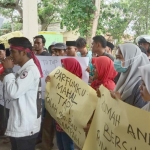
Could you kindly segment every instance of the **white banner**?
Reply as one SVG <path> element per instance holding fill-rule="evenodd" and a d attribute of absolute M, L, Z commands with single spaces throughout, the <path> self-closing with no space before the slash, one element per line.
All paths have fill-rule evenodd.
<path fill-rule="evenodd" d="M 40 62 L 42 69 L 43 70 L 44 78 L 42 78 L 42 96 L 44 100 L 45 92 L 45 85 L 46 85 L 45 81 L 45 77 L 49 75 L 53 70 L 59 66 L 61 66 L 61 59 L 66 58 L 68 57 L 49 56 L 38 56 L 38 58 Z M 72 57 L 78 60 L 79 61 L 82 68 L 83 80 L 84 81 L 87 83 L 88 83 L 89 77 L 89 75 L 87 71 L 86 70 L 89 63 L 89 58 L 87 57 Z M 3 85 L 0 81 L 0 105 L 4 105 L 3 92 Z M 10 108 L 10 102 L 11 100 L 8 95 L 5 94 L 6 107 L 9 108 Z M 17 66 L 15 66 L 14 69 L 13 69 L 15 73 L 18 71 L 19 67 Z"/>

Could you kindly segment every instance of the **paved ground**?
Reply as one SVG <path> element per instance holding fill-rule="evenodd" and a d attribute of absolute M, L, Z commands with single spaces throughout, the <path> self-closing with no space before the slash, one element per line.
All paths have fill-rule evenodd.
<path fill-rule="evenodd" d="M 0 138 L 0 150 L 10 150 L 10 142 L 8 142 L 8 139 L 4 138 Z M 57 145 L 56 147 L 56 142 L 54 139 L 54 143 L 55 145 L 52 150 L 58 150 Z M 41 147 L 41 144 L 40 144 L 36 146 L 36 150 L 43 150 L 39 147 Z"/>
<path fill-rule="evenodd" d="M 10 150 L 10 142 L 8 142 L 8 139 L 2 138 L 0 138 L 0 150 Z M 58 150 L 57 146 L 56 145 L 56 140 L 54 140 L 54 146 L 52 150 Z M 39 147 L 41 147 L 41 144 L 40 144 L 36 146 L 36 150 L 43 150 Z M 74 150 L 79 150 L 77 148 Z"/>

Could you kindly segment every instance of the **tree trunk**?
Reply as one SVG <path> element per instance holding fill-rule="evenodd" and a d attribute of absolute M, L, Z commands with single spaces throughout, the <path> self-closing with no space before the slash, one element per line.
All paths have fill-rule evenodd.
<path fill-rule="evenodd" d="M 43 23 L 42 25 L 41 23 L 41 31 L 47 31 L 48 26 L 47 23 Z"/>
<path fill-rule="evenodd" d="M 100 8 L 101 0 L 95 0 L 95 4 L 96 10 L 94 13 L 94 18 L 91 22 L 91 26 L 92 26 L 90 31 L 87 33 L 86 38 L 87 43 L 89 47 L 90 48 L 91 48 L 92 38 L 96 35 L 96 31 L 98 26 L 98 22 L 100 14 Z"/>
<path fill-rule="evenodd" d="M 98 26 L 98 22 L 100 14 L 100 8 L 101 0 L 95 0 L 95 4 L 96 10 L 94 14 L 94 17 L 92 27 L 92 32 L 91 30 L 92 34 L 91 32 L 91 37 L 94 37 L 96 35 L 96 31 Z"/>

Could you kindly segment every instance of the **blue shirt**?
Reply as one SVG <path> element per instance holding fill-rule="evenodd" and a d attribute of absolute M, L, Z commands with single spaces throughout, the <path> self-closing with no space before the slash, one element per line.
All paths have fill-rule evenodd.
<path fill-rule="evenodd" d="M 88 51 L 87 55 L 84 57 L 89 57 L 89 62 L 90 74 L 89 72 L 90 76 L 93 76 L 93 71 L 92 58 L 92 51 Z M 83 57 L 82 56 L 80 52 L 77 52 L 77 56 L 79 57 Z"/>

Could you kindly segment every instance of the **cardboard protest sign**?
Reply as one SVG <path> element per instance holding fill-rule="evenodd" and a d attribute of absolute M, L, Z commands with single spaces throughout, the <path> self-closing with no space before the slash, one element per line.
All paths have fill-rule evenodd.
<path fill-rule="evenodd" d="M 87 123 L 90 119 L 96 107 L 97 102 L 97 98 L 96 93 L 90 86 L 76 76 L 72 74 L 66 70 L 60 67 L 58 67 L 49 75 L 51 79 L 51 82 L 46 83 L 45 102 L 46 108 L 51 115 L 58 123 L 62 128 L 72 139 L 80 148 L 82 148 L 85 141 L 85 133 L 83 129 L 87 124 Z"/>
<path fill-rule="evenodd" d="M 125 103 L 120 100 L 115 100 L 111 98 L 110 93 L 106 88 L 102 87 L 100 89 L 102 97 L 100 98 L 99 98 L 97 106 L 91 126 L 85 143 L 84 146 L 83 150 L 149 150 L 150 148 L 150 113 L 142 110 L 138 108 L 132 106 Z"/>
<path fill-rule="evenodd" d="M 46 85 L 45 81 L 45 77 L 49 75 L 49 73 L 53 71 L 53 70 L 59 66 L 61 66 L 61 59 L 65 58 L 66 57 L 61 57 L 55 56 L 57 57 L 51 56 L 38 56 L 38 58 L 40 62 L 44 76 L 44 78 L 42 78 L 42 97 L 44 100 L 45 90 L 45 85 Z M 87 71 L 85 71 L 87 67 L 89 62 L 89 58 L 87 57 L 82 58 L 80 57 L 75 57 L 75 59 L 77 59 L 79 61 L 82 68 L 83 80 L 84 81 L 87 83 L 88 83 L 89 75 Z M 0 105 L 3 105 L 4 107 L 3 91 L 3 84 L 4 83 L 0 82 Z M 5 92 L 6 107 L 9 108 L 10 108 L 11 99 Z M 15 66 L 13 69 L 14 73 L 16 73 L 20 68 L 19 66 Z"/>

